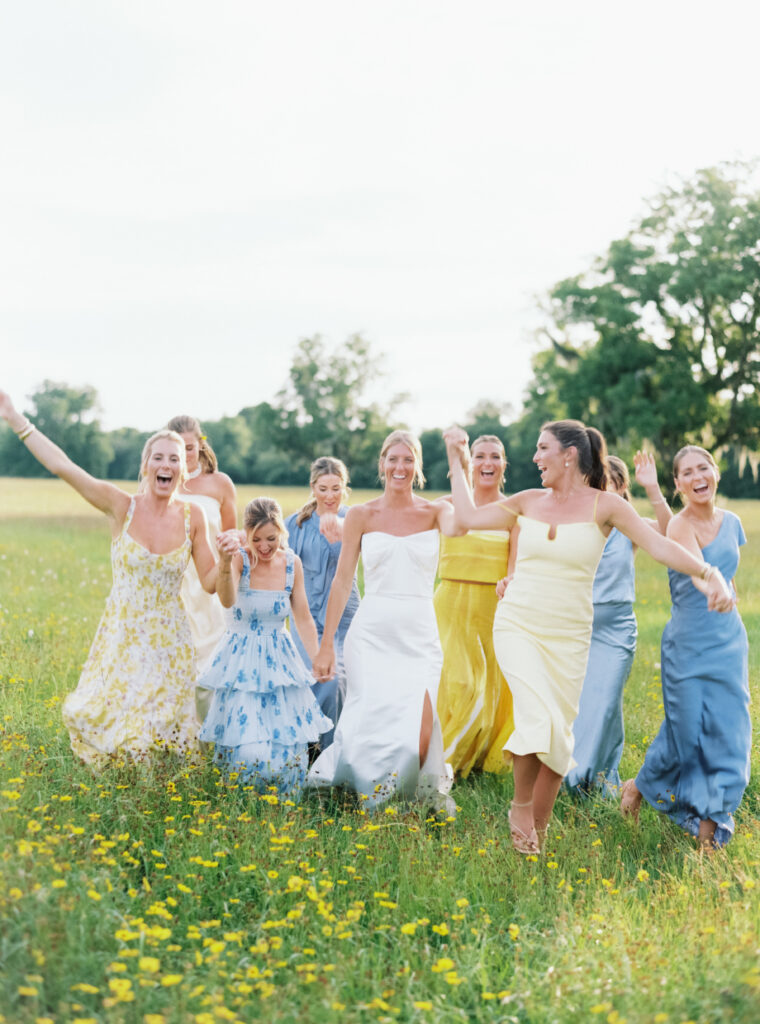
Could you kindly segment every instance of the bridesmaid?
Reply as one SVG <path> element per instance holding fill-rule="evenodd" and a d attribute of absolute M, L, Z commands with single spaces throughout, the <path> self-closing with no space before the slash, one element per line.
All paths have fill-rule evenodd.
<path fill-rule="evenodd" d="M 439 531 L 452 532 L 457 528 L 450 503 L 428 501 L 414 494 L 414 486 L 423 484 L 421 448 L 418 439 L 406 431 L 392 431 L 382 446 L 378 469 L 385 488 L 381 497 L 351 508 L 347 513 L 339 562 L 327 606 L 322 643 L 312 665 L 315 679 L 331 679 L 335 672 L 335 634 L 351 590 L 359 555 L 363 558 L 366 592 L 345 639 L 345 660 L 347 680 L 346 701 L 331 745 L 319 755 L 308 776 L 312 786 L 344 786 L 361 795 L 373 807 L 395 795 L 451 812 L 455 805 L 446 795 L 451 785 L 451 769 L 444 762 L 440 724 L 435 710 L 442 658 L 432 599 L 438 557 Z"/>
<path fill-rule="evenodd" d="M 507 572 L 510 536 L 507 530 L 473 531 L 463 536 L 441 536 L 439 574 L 441 582 L 435 593 L 434 602 L 444 656 L 444 661 L 438 697 L 438 711 L 442 727 L 445 757 L 456 774 L 466 777 L 473 768 L 502 773 L 507 765 L 502 749 L 513 728 L 511 693 L 497 662 L 493 644 L 493 622 L 498 600 L 496 584 Z M 507 464 L 506 454 L 501 440 L 493 435 L 481 435 L 470 446 L 473 500 L 477 507 L 505 498 L 502 491 Z"/>
<path fill-rule="evenodd" d="M 636 649 L 637 626 L 633 605 L 635 598 L 635 579 L 634 558 L 637 546 L 627 537 L 614 528 L 607 539 L 593 583 L 593 623 L 588 662 L 576 720 L 573 725 L 575 765 L 564 779 L 565 787 L 586 794 L 597 788 L 604 796 L 619 797 L 621 783 L 618 769 L 624 745 L 623 690 L 630 673 Z M 646 520 L 664 535 L 672 514 L 659 488 L 654 457 L 638 451 L 634 458 L 636 481 L 644 487 L 658 521 Z M 607 455 L 608 489 L 631 502 L 629 473 L 625 462 L 613 455 Z"/>
<path fill-rule="evenodd" d="M 324 455 L 312 463 L 310 473 L 311 498 L 301 509 L 287 518 L 285 522 L 290 547 L 301 560 L 308 603 L 320 642 L 324 631 L 325 616 L 329 593 L 336 571 L 341 548 L 344 520 L 348 509 L 343 503 L 348 497 L 348 472 L 342 460 Z M 322 711 L 335 724 L 339 717 L 345 695 L 345 672 L 343 662 L 343 646 L 346 634 L 359 605 L 360 597 L 355 577 L 347 602 L 336 632 L 336 673 L 329 681 L 314 684 L 312 688 Z M 293 628 L 293 638 L 299 651 L 308 665 L 310 661 L 297 629 Z M 322 735 L 320 742 L 323 748 L 331 745 L 334 729 Z"/>
<path fill-rule="evenodd" d="M 457 427 L 445 433 L 457 522 L 467 528 L 508 529 L 518 518 L 521 531 L 514 571 L 494 622 L 494 644 L 500 664 L 514 696 L 515 728 L 506 745 L 513 755 L 514 797 L 508 816 L 513 846 L 520 854 L 538 853 L 562 780 L 573 764 L 571 726 L 576 716 L 588 655 L 593 614 L 592 595 L 593 578 L 608 534 L 615 527 L 658 560 L 706 580 L 710 606 L 728 612 L 735 603 L 719 570 L 688 550 L 652 530 L 621 497 L 606 491 L 606 446 L 601 433 L 575 420 L 546 423 L 539 436 L 534 461 L 541 474 L 542 488 L 526 490 L 478 509 L 473 503 L 464 470 L 467 435 Z"/>
<path fill-rule="evenodd" d="M 179 491 L 180 498 L 200 507 L 205 514 L 211 551 L 215 551 L 215 539 L 220 532 L 236 528 L 236 498 L 234 485 L 227 475 L 218 471 L 217 458 L 205 435 L 198 420 L 191 416 L 182 415 L 171 418 L 166 428 L 175 431 L 184 441 L 188 476 Z M 217 596 L 207 594 L 202 587 L 193 566 L 189 566 L 182 583 L 181 596 L 189 617 L 200 672 L 207 668 L 213 651 L 225 628 L 225 616 Z"/>
<path fill-rule="evenodd" d="M 178 500 L 178 489 L 185 475 L 184 445 L 179 435 L 165 429 L 148 438 L 142 453 L 139 492 L 134 497 L 108 481 L 96 479 L 74 463 L 62 450 L 15 410 L 9 397 L 0 390 L 0 413 L 30 452 L 51 473 L 61 478 L 108 518 L 112 536 L 111 553 L 113 585 L 76 689 L 66 697 L 61 709 L 74 753 L 92 766 L 104 766 L 112 756 L 147 757 L 158 748 L 192 753 L 197 750 L 198 725 L 194 705 L 196 667 L 188 620 L 179 595 L 182 578 L 191 556 L 204 587 L 212 594 L 217 574 L 201 511 Z"/>
<path fill-rule="evenodd" d="M 663 633 L 661 649 L 662 683 L 665 718 L 635 780 L 628 780 L 623 787 L 622 811 L 637 817 L 642 797 L 696 838 L 706 852 L 726 844 L 734 833 L 734 815 L 749 780 L 751 737 L 748 676 L 748 644 L 746 631 L 736 607 L 729 614 L 719 615 L 709 610 L 702 582 L 671 570 L 669 574 L 672 603 L 671 617 Z M 674 480 L 685 507 L 670 523 L 668 535 L 698 556 L 717 564 L 726 578 L 732 581 L 739 564 L 739 549 L 746 539 L 738 515 L 714 506 L 719 473 L 711 453 L 690 444 L 679 451 L 674 460 Z"/>

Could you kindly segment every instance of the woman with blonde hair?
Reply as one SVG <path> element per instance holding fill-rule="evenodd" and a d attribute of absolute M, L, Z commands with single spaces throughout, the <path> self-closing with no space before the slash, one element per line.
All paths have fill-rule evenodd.
<path fill-rule="evenodd" d="M 392 432 L 383 443 L 377 468 L 385 489 L 380 497 L 351 508 L 346 515 L 341 552 L 327 607 L 322 641 L 312 667 L 317 680 L 332 679 L 336 665 L 335 635 L 352 586 L 359 555 L 363 557 L 365 594 L 346 636 L 344 651 L 347 685 L 345 704 L 336 728 L 333 744 L 320 754 L 309 773 L 310 786 L 342 786 L 359 793 L 374 807 L 394 795 L 451 811 L 453 804 L 446 796 L 451 784 L 451 772 L 444 760 L 440 725 L 435 711 L 442 656 L 432 599 L 438 556 L 439 532 L 452 533 L 456 528 L 451 504 L 427 501 L 413 492 L 424 483 L 420 443 L 414 435 L 401 430 Z"/>
<path fill-rule="evenodd" d="M 230 478 L 218 470 L 217 458 L 197 418 L 185 415 L 172 417 L 166 427 L 183 437 L 187 467 L 187 475 L 179 491 L 180 498 L 201 508 L 206 518 L 209 543 L 212 551 L 216 550 L 216 537 L 222 531 L 234 529 L 237 521 L 235 488 Z M 206 593 L 193 566 L 189 565 L 182 583 L 181 596 L 188 614 L 200 672 L 206 669 L 211 654 L 224 631 L 225 623 L 223 609 L 217 597 Z M 206 708 L 201 705 L 200 709 L 205 714 Z"/>
<path fill-rule="evenodd" d="M 211 694 L 210 707 L 201 730 L 201 740 L 215 744 L 215 760 L 235 774 L 236 782 L 262 788 L 274 784 L 283 794 L 298 795 L 308 768 L 307 750 L 332 724 L 321 712 L 311 690 L 312 679 L 308 666 L 317 648 L 317 634 L 307 605 L 301 561 L 287 546 L 287 534 L 278 502 L 265 496 L 247 504 L 244 517 L 245 541 L 241 549 L 237 530 L 223 534 L 219 541 L 220 567 L 217 591 L 224 606 L 230 609 L 227 628 L 199 685 Z M 305 663 L 284 625 L 287 617 L 296 623 L 309 659 Z"/>
<path fill-rule="evenodd" d="M 348 493 L 348 471 L 341 460 L 331 456 L 321 456 L 312 463 L 310 473 L 311 497 L 300 510 L 287 518 L 285 522 L 290 547 L 301 559 L 309 608 L 317 629 L 318 639 L 322 639 L 328 598 L 340 555 L 344 521 L 348 509 L 344 503 Z M 361 600 L 355 578 L 335 635 L 336 659 L 336 672 L 331 680 L 313 685 L 314 693 L 324 714 L 336 724 L 341 711 L 345 695 L 345 673 L 343 659 L 343 647 L 347 631 Z M 302 655 L 307 656 L 298 632 L 294 629 L 293 637 Z M 321 737 L 321 744 L 325 747 L 332 743 L 333 729 Z"/>
<path fill-rule="evenodd" d="M 477 530 L 461 536 L 441 536 L 438 573 L 441 581 L 435 593 L 434 602 L 444 658 L 438 702 L 446 758 L 456 773 L 466 777 L 473 768 L 502 773 L 508 765 L 502 749 L 513 728 L 512 700 L 508 685 L 499 667 L 493 645 L 493 623 L 498 601 L 496 584 L 507 572 L 511 534 L 506 530 L 485 531 Z M 470 445 L 470 464 L 473 501 L 479 507 L 502 498 L 507 462 L 504 445 L 496 435 L 480 435 Z"/>
<path fill-rule="evenodd" d="M 699 579 L 670 569 L 669 576 L 672 604 L 671 617 L 663 632 L 661 648 L 662 687 L 665 716 L 657 736 L 647 750 L 644 763 L 635 780 L 629 780 L 623 785 L 622 810 L 637 817 L 642 798 L 694 836 L 705 852 L 726 844 L 734 833 L 734 815 L 749 780 L 751 740 L 749 701 L 747 634 L 736 606 L 726 615 L 716 615 L 707 599 L 705 584 Z M 716 508 L 715 501 L 720 474 L 711 453 L 698 446 L 688 444 L 676 454 L 673 468 L 675 484 L 684 506 L 668 526 L 668 535 L 697 557 L 711 561 L 732 582 L 738 568 L 740 548 L 746 541 L 740 518 L 729 510 Z"/>
<path fill-rule="evenodd" d="M 191 556 L 205 590 L 214 592 L 217 568 L 207 540 L 205 522 L 200 510 L 179 500 L 178 492 L 186 473 L 183 438 L 165 429 L 148 438 L 142 453 L 140 492 L 134 497 L 108 481 L 93 478 L 15 410 L 9 397 L 0 391 L 0 413 L 42 466 L 74 488 L 82 497 L 108 517 L 112 537 L 111 554 L 113 585 L 76 689 L 64 701 L 62 712 L 74 752 L 89 764 L 101 765 L 115 755 L 144 757 L 157 748 L 186 752 L 197 750 L 198 724 L 195 712 L 194 693 L 197 671 L 187 616 L 179 596 L 183 576 Z"/>

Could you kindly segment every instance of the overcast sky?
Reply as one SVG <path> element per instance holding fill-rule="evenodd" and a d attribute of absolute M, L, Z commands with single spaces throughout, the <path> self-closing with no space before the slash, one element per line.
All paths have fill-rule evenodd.
<path fill-rule="evenodd" d="M 643 200 L 676 177 L 724 160 L 760 156 L 757 71 L 760 5 L 750 2 L 532 0 L 528 5 L 501 0 L 300 0 L 276 3 L 254 0 L 28 0 L 5 6 L 0 34 L 1 195 L 0 383 L 19 404 L 45 378 L 98 388 L 105 426 L 153 429 L 181 411 L 212 420 L 273 396 L 285 381 L 295 343 L 318 332 L 335 345 L 359 331 L 386 357 L 388 374 L 375 398 L 406 390 L 415 396 L 402 413 L 416 430 L 460 419 L 482 397 L 519 406 L 536 346 L 537 298 L 559 279 L 581 271 L 644 211 Z"/>

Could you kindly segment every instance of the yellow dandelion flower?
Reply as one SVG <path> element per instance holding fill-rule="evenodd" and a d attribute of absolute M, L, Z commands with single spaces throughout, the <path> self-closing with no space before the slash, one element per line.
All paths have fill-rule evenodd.
<path fill-rule="evenodd" d="M 170 987 L 179 984 L 183 981 L 183 975 L 177 974 L 168 974 L 161 978 L 161 985 L 164 987 Z"/>
<path fill-rule="evenodd" d="M 645 881 L 649 879 L 649 874 L 646 870 L 642 868 L 637 873 L 636 877 L 638 881 Z"/>
<path fill-rule="evenodd" d="M 512 922 L 508 927 L 509 937 L 514 941 L 516 941 L 520 933 L 520 929 L 518 925 Z"/>
<path fill-rule="evenodd" d="M 138 970 L 148 973 L 154 973 L 160 970 L 160 961 L 157 957 L 144 956 L 139 958 L 138 963 Z"/>
<path fill-rule="evenodd" d="M 464 908 L 470 905 L 469 900 L 463 897 L 456 901 L 456 906 L 460 908 Z"/>
<path fill-rule="evenodd" d="M 435 973 L 441 973 L 450 971 L 455 968 L 454 961 L 449 958 L 444 957 L 439 959 L 431 966 L 431 970 Z"/>
<path fill-rule="evenodd" d="M 414 1008 L 425 1011 L 429 1011 L 433 1009 L 433 1004 L 429 1001 L 414 1001 L 413 1004 Z"/>
<path fill-rule="evenodd" d="M 67 883 L 65 879 L 60 878 L 56 878 L 51 882 L 52 888 L 58 889 L 66 887 Z"/>
<path fill-rule="evenodd" d="M 17 990 L 18 995 L 30 998 L 38 996 L 38 992 L 37 988 L 30 986 L 19 986 Z"/>
<path fill-rule="evenodd" d="M 448 926 L 444 923 L 442 923 L 437 925 L 433 925 L 432 928 L 433 932 L 439 935 L 444 936 L 449 935 L 449 931 Z"/>
<path fill-rule="evenodd" d="M 401 933 L 408 935 L 414 935 L 417 927 L 417 924 L 414 922 L 407 922 L 401 926 Z"/>

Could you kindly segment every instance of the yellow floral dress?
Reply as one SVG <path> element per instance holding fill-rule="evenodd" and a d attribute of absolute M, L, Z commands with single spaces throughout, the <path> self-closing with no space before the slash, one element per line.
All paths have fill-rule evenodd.
<path fill-rule="evenodd" d="M 494 584 L 506 574 L 509 550 L 509 534 L 501 531 L 473 531 L 462 537 L 441 537 L 439 572 L 441 580 L 433 598 L 444 656 L 437 706 L 443 733 L 445 756 L 456 774 L 465 778 L 474 767 L 495 773 L 506 771 L 510 758 L 505 758 L 502 747 L 513 730 L 511 693 L 498 665 L 493 645 L 493 623 L 498 601 Z"/>
<path fill-rule="evenodd" d="M 190 506 L 185 507 L 185 540 L 180 547 L 166 554 L 152 554 L 127 533 L 134 513 L 134 498 L 130 505 L 121 533 L 113 540 L 111 551 L 113 584 L 91 648 L 76 689 L 64 700 L 62 712 L 74 752 L 88 763 L 100 765 L 113 755 L 124 754 L 141 757 L 153 748 L 196 751 L 199 726 L 195 711 L 196 663 L 188 619 L 179 595 L 182 579 L 191 555 Z"/>

